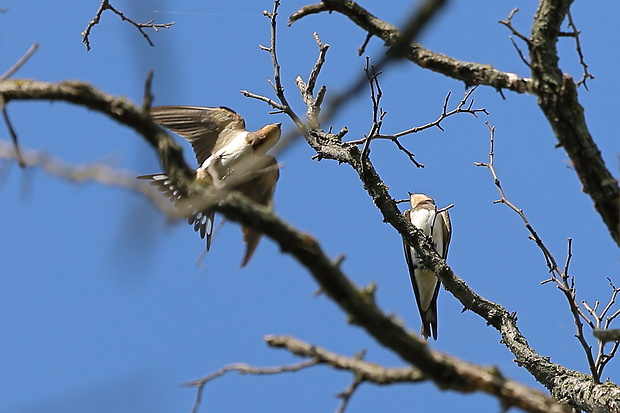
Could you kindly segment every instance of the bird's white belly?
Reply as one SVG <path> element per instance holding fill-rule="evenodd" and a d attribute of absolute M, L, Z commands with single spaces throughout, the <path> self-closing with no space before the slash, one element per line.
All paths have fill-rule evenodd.
<path fill-rule="evenodd" d="M 415 275 L 416 283 L 418 287 L 420 295 L 420 304 L 423 312 L 429 309 L 434 293 L 436 287 L 438 282 L 438 278 L 436 276 L 431 270 L 423 269 L 419 269 L 415 271 Z"/>
<path fill-rule="evenodd" d="M 215 168 L 220 178 L 231 175 L 234 169 L 239 169 L 238 162 L 252 154 L 252 149 L 245 139 L 245 133 L 222 148 L 215 152 L 205 160 L 199 169 L 202 170 L 207 171 L 211 168 Z"/>

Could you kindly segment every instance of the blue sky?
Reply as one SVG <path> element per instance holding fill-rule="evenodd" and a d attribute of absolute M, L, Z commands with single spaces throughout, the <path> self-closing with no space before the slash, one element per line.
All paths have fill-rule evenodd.
<path fill-rule="evenodd" d="M 317 287 L 306 271 L 264 238 L 247 268 L 239 270 L 243 249 L 239 227 L 229 222 L 220 230 L 202 267 L 196 265 L 205 244 L 183 221 L 171 225 L 144 197 L 118 188 L 70 183 L 36 169 L 20 170 L 17 165 L 2 163 L 0 239 L 2 259 L 0 283 L 0 412 L 174 412 L 191 410 L 196 391 L 178 386 L 236 361 L 267 367 L 298 361 L 284 351 L 269 349 L 262 340 L 266 334 L 288 334 L 349 356 L 365 347 L 368 360 L 391 366 L 403 364 L 355 327 L 351 327 L 332 301 L 312 295 Z M 610 292 L 606 276 L 620 284 L 618 251 L 576 177 L 532 97 L 505 92 L 506 99 L 486 87 L 474 92 L 475 104 L 491 113 L 478 119 L 465 115 L 446 119 L 441 130 L 430 130 L 401 140 L 427 168 L 417 169 L 388 142 L 374 142 L 371 157 L 394 198 L 406 198 L 407 191 L 428 193 L 442 206 L 452 203 L 453 236 L 447 263 L 478 293 L 518 314 L 520 327 L 532 347 L 555 362 L 586 372 L 585 359 L 576 339 L 567 305 L 555 287 L 538 283 L 548 277 L 544 261 L 514 212 L 493 202 L 498 197 L 489 172 L 472 164 L 488 158 L 488 121 L 496 127 L 496 167 L 509 198 L 521 208 L 559 261 L 564 262 L 567 236 L 573 238 L 572 270 L 580 299 L 607 302 Z M 172 29 L 151 33 L 152 49 L 136 30 L 108 11 L 90 35 L 92 50 L 87 52 L 79 36 L 98 8 L 98 1 L 76 2 L 65 9 L 52 2 L 5 0 L 0 6 L 10 9 L 0 16 L 0 73 L 10 67 L 35 41 L 41 47 L 15 77 L 53 81 L 71 79 L 89 82 L 105 91 L 141 102 L 146 71 L 153 68 L 155 104 L 224 105 L 238 110 L 251 130 L 276 121 L 289 131 L 294 125 L 282 115 L 270 115 L 265 103 L 242 97 L 240 89 L 271 96 L 266 78 L 272 76 L 270 57 L 257 46 L 269 42 L 269 22 L 261 13 L 272 8 L 270 1 L 234 1 L 224 2 L 120 0 L 111 3 L 136 21 L 176 22 Z M 378 305 L 402 318 L 410 330 L 418 331 L 420 323 L 398 234 L 384 223 L 350 167 L 311 159 L 312 151 L 300 141 L 277 157 L 284 165 L 275 195 L 276 212 L 293 225 L 317 237 L 330 256 L 346 255 L 342 268 L 357 284 L 378 283 Z M 136 133 L 98 114 L 62 103 L 12 102 L 7 106 L 23 147 L 43 151 L 71 164 L 103 162 L 137 176 L 161 171 L 153 151 Z M 366 34 L 338 14 L 311 16 L 286 28 L 287 17 L 306 2 L 284 0 L 280 10 L 279 54 L 286 93 L 297 112 L 304 113 L 293 78 L 307 76 L 318 54 L 312 32 L 331 45 L 320 81 L 332 97 L 361 75 L 365 60 L 355 55 Z M 478 0 L 455 2 L 426 31 L 421 41 L 427 48 L 468 61 L 479 61 L 526 77 L 527 71 L 508 40 L 508 31 L 496 22 L 519 6 L 514 25 L 527 33 L 533 14 L 532 2 L 493 2 Z M 349 386 L 351 375 L 322 367 L 269 377 L 229 375 L 207 385 L 201 411 L 334 411 L 338 403 L 334 395 Z M 587 62 L 596 79 L 579 92 L 591 131 L 609 168 L 618 176 L 620 143 L 615 125 L 618 57 L 607 45 L 617 43 L 620 35 L 616 21 L 620 4 L 606 0 L 595 4 L 576 3 L 573 12 Z M 463 96 L 463 84 L 406 64 L 396 64 L 381 77 L 386 134 L 435 120 L 449 91 L 453 91 L 452 106 Z M 439 292 L 439 338 L 431 347 L 481 364 L 498 366 L 506 376 L 538 386 L 499 342 L 499 335 L 474 314 L 465 311 L 449 293 Z M 426 411 L 497 411 L 500 405 L 491 397 L 439 391 L 430 383 L 384 387 L 363 384 L 352 400 L 348 411 Z M 363 93 L 326 126 L 349 127 L 348 139 L 358 139 L 371 128 L 371 103 Z M 398 24 L 410 10 L 409 2 L 360 2 L 379 17 Z M 571 39 L 563 39 L 560 45 L 562 69 L 578 78 L 581 72 Z M 373 39 L 366 52 L 376 62 L 385 54 L 381 42 Z M 614 359 L 603 376 L 620 381 L 620 366 Z M 0 140 L 9 141 L 6 130 L 0 127 Z"/>

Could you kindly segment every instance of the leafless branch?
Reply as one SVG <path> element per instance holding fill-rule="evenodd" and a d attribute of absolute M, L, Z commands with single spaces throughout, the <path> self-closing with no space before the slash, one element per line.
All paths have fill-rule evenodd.
<path fill-rule="evenodd" d="M 365 188 L 383 215 L 385 221 L 393 225 L 408 243 L 421 251 L 420 257 L 438 276 L 448 291 L 455 295 L 465 306 L 483 317 L 501 332 L 503 341 L 516 356 L 519 364 L 527 368 L 539 381 L 550 389 L 552 393 L 563 400 L 569 400 L 572 406 L 587 406 L 590 401 L 586 402 L 582 395 L 577 398 L 575 392 L 564 392 L 565 388 L 560 384 L 564 379 L 574 381 L 573 373 L 563 367 L 549 363 L 546 359 L 538 355 L 530 348 L 516 326 L 516 319 L 504 309 L 500 310 L 503 315 L 499 315 L 496 305 L 475 294 L 456 276 L 436 253 L 422 234 L 406 221 L 387 191 L 387 186 L 383 183 L 369 160 L 364 160 L 357 145 L 344 144 L 341 140 L 342 133 L 337 135 L 319 130 L 309 130 L 306 140 L 317 153 L 315 157 L 319 159 L 333 159 L 350 165 L 358 174 Z M 383 330 L 375 334 L 369 324 L 356 319 L 361 315 L 344 304 L 343 309 L 349 313 L 354 323 L 363 325 L 371 335 L 381 342 L 387 333 Z M 331 295 L 330 289 L 319 281 L 321 289 L 342 306 L 342 300 Z M 407 361 L 409 354 L 398 353 Z M 326 270 L 322 270 L 314 275 L 324 274 Z M 412 363 L 418 367 L 419 358 Z M 558 372 L 549 376 L 549 370 Z M 597 400 L 597 402 L 607 403 L 607 395 L 605 401 Z M 327 118 L 334 112 L 328 111 Z M 549 377 L 554 377 L 553 382 L 549 381 Z M 580 373 L 574 372 L 580 378 Z M 364 314 L 368 315 L 367 309 Z"/>
<path fill-rule="evenodd" d="M 16 132 L 8 115 L 4 98 L 0 94 L 0 109 L 2 110 L 2 114 L 14 147 L 15 154 L 19 164 L 22 168 L 26 166 L 21 153 Z M 5 81 L 17 71 L 25 64 L 38 48 L 38 43 L 34 43 L 22 57 L 8 70 L 0 78 L 0 82 Z"/>
<path fill-rule="evenodd" d="M 371 128 L 368 134 L 362 139 L 363 143 L 363 148 L 361 154 L 361 161 L 363 165 L 370 152 L 370 146 L 372 138 L 380 133 L 384 117 L 388 113 L 381 108 L 380 103 L 383 93 L 379 81 L 379 76 L 382 72 L 377 72 L 375 66 L 370 64 L 370 59 L 367 55 L 364 69 L 370 88 L 370 96 L 372 104 L 372 121 Z M 421 164 L 416 162 L 412 153 L 403 148 L 397 140 L 394 140 L 394 143 L 409 156 L 410 160 L 420 167 Z"/>
<path fill-rule="evenodd" d="M 52 175 L 79 184 L 91 182 L 103 185 L 122 188 L 131 192 L 137 193 L 145 197 L 170 219 L 180 218 L 176 210 L 151 186 L 135 179 L 135 173 L 120 170 L 102 162 L 97 162 L 80 165 L 69 165 L 47 153 L 33 150 L 24 150 L 22 154 L 22 160 L 26 168 L 40 168 Z M 19 160 L 18 156 L 13 147 L 5 142 L 0 141 L 0 159 L 6 162 Z"/>
<path fill-rule="evenodd" d="M 121 18 L 122 21 L 126 21 L 136 27 L 147 41 L 151 47 L 155 47 L 153 43 L 146 32 L 142 29 L 151 28 L 156 32 L 161 28 L 167 29 L 176 23 L 173 22 L 162 24 L 155 24 L 153 20 L 144 23 L 140 23 L 128 18 L 121 12 L 112 6 L 109 2 L 109 0 L 103 0 L 94 18 L 89 22 L 85 31 L 81 33 L 83 42 L 88 50 L 91 50 L 89 36 L 92 28 L 100 22 L 101 16 L 105 10 L 110 10 Z"/>
<path fill-rule="evenodd" d="M 2 112 L 3 118 L 12 141 L 15 153 L 16 158 L 18 161 L 20 167 L 23 168 L 26 166 L 25 162 L 22 156 L 18 141 L 18 137 L 16 132 L 13 126 L 7 111 L 5 99 L 0 94 L 0 108 Z"/>
<path fill-rule="evenodd" d="M 287 372 L 293 372 L 319 365 L 327 365 L 339 370 L 351 372 L 354 376 L 353 384 L 337 396 L 343 400 L 337 411 L 343 411 L 354 392 L 361 383 L 370 382 L 380 385 L 386 385 L 396 383 L 412 383 L 427 380 L 424 374 L 414 367 L 404 367 L 386 368 L 380 365 L 363 360 L 363 351 L 359 354 L 352 357 L 337 354 L 319 346 L 313 345 L 291 336 L 266 336 L 265 341 L 270 347 L 286 349 L 293 354 L 308 359 L 299 363 L 290 365 L 271 367 L 256 367 L 241 363 L 228 365 L 200 379 L 183 384 L 184 387 L 197 387 L 197 395 L 193 411 L 197 411 L 205 385 L 211 381 L 220 377 L 231 371 L 236 371 L 241 374 L 251 374 L 255 375 L 276 374 Z"/>
<path fill-rule="evenodd" d="M 515 29 L 513 25 L 512 24 L 512 20 L 515 15 L 519 10 L 518 8 L 514 8 L 510 13 L 508 17 L 504 20 L 499 20 L 498 22 L 503 25 L 507 27 L 513 34 L 515 36 L 519 38 L 523 41 L 529 46 L 530 42 L 530 39 L 529 39 L 521 33 Z"/>
<path fill-rule="evenodd" d="M 437 119 L 424 125 L 414 127 L 391 135 L 378 134 L 368 138 L 373 139 L 386 139 L 393 140 L 409 134 L 417 133 L 430 128 L 436 127 L 443 131 L 441 124 L 442 121 L 451 116 L 461 113 L 468 113 L 477 118 L 479 113 L 488 114 L 487 110 L 483 108 L 476 109 L 472 108 L 474 101 L 473 99 L 468 102 L 469 99 L 477 87 L 475 87 L 468 90 L 465 94 L 463 98 L 455 108 L 449 111 L 447 109 L 450 97 L 452 92 L 449 92 L 444 100 L 442 112 Z M 360 139 L 345 142 L 349 145 L 358 145 L 364 143 L 364 139 Z"/>
<path fill-rule="evenodd" d="M 365 49 L 369 42 L 372 38 L 372 34 L 368 33 L 365 38 L 363 43 L 362 44 L 358 49 L 358 56 L 362 56 L 365 50 Z"/>
<path fill-rule="evenodd" d="M 599 302 L 595 302 L 594 308 L 587 304 L 584 300 L 582 304 L 594 319 L 592 325 L 595 337 L 599 338 L 598 332 L 605 331 L 609 331 L 610 324 L 620 313 L 620 308 L 614 314 L 608 315 L 614 305 L 620 289 L 613 284 L 612 280 L 608 278 L 609 284 L 612 290 L 609 301 L 600 313 L 597 313 Z M 620 339 L 613 340 L 605 339 L 606 340 L 598 339 L 597 354 L 595 364 L 599 377 L 602 377 L 602 373 L 606 365 L 615 355 L 620 345 Z M 605 353 L 605 346 L 608 341 L 613 341 L 612 347 L 609 352 Z M 610 338 L 608 334 L 606 338 Z"/>
<path fill-rule="evenodd" d="M 422 67 L 462 81 L 467 85 L 485 84 L 493 87 L 498 90 L 507 89 L 522 93 L 529 92 L 532 87 L 530 79 L 521 78 L 515 74 L 496 70 L 492 65 L 461 61 L 427 49 L 417 43 L 411 41 L 429 20 L 429 16 L 434 15 L 441 6 L 440 2 L 426 2 L 413 12 L 404 29 L 400 30 L 396 27 L 378 18 L 353 1 L 337 0 L 325 0 L 318 4 L 304 6 L 290 16 L 289 25 L 302 18 L 312 14 L 335 11 L 344 15 L 370 35 L 380 38 L 390 50 L 390 54 L 394 56 L 400 56 Z M 347 96 L 362 88 L 364 80 L 360 78 L 343 96 Z M 384 70 L 383 65 L 380 61 L 376 65 L 379 70 Z"/>
<path fill-rule="evenodd" d="M 306 127 L 294 111 L 286 99 L 281 80 L 281 69 L 278 61 L 277 52 L 277 23 L 278 9 L 280 5 L 280 0 L 275 0 L 272 12 L 263 11 L 263 15 L 270 19 L 271 34 L 270 39 L 270 47 L 260 47 L 264 50 L 269 52 L 271 57 L 274 70 L 274 75 L 273 82 L 269 81 L 277 97 L 281 103 L 278 108 L 288 115 L 291 118 L 302 134 L 308 133 Z"/>
<path fill-rule="evenodd" d="M 240 374 L 263 375 L 269 375 L 278 374 L 286 372 L 295 372 L 318 364 L 319 360 L 311 359 L 296 364 L 271 367 L 257 367 L 242 363 L 236 363 L 225 366 L 218 370 L 200 379 L 195 380 L 182 384 L 182 387 L 196 387 L 197 389 L 196 399 L 192 408 L 192 413 L 197 413 L 202 399 L 204 388 L 209 382 L 222 376 L 230 372 L 236 371 Z"/>
<path fill-rule="evenodd" d="M 513 46 L 517 52 L 521 60 L 527 67 L 531 68 L 530 64 L 522 51 L 519 47 L 514 40 L 512 36 L 509 37 L 509 38 Z"/>
<path fill-rule="evenodd" d="M 583 191 L 589 195 L 606 226 L 613 240 L 620 246 L 620 187 L 617 181 L 606 166 L 601 154 L 588 129 L 583 109 L 579 101 L 575 82 L 571 77 L 563 73 L 559 65 L 557 42 L 561 25 L 568 14 L 571 2 L 540 1 L 531 30 L 530 62 L 538 104 L 553 130 L 559 146 L 563 147 L 570 158 L 575 171 L 583 187 Z"/>
<path fill-rule="evenodd" d="M 572 30 L 571 34 L 575 41 L 576 51 L 578 55 L 580 64 L 583 69 L 583 74 L 580 80 L 577 82 L 577 86 L 583 85 L 586 90 L 589 90 L 586 83 L 588 79 L 594 79 L 595 77 L 588 70 L 588 66 L 585 61 L 580 41 L 580 36 L 581 32 L 577 28 L 573 20 L 570 10 L 567 12 L 568 24 Z"/>
<path fill-rule="evenodd" d="M 489 369 L 467 363 L 459 364 L 455 358 L 429 351 L 427 346 L 414 334 L 407 331 L 378 309 L 371 293 L 351 283 L 334 260 L 328 257 L 314 238 L 293 228 L 265 208 L 260 208 L 232 191 L 217 202 L 216 209 L 230 219 L 264 233 L 276 241 L 283 251 L 292 255 L 313 275 L 327 296 L 334 300 L 350 316 L 351 322 L 364 327 L 379 343 L 391 349 L 405 361 L 425 371 L 430 379 L 448 388 L 470 391 L 483 391 L 500 398 L 505 406 L 514 405 L 536 412 L 569 411 L 565 406 L 560 406 L 550 398 L 507 380 L 495 369 Z M 420 258 L 436 273 L 448 290 L 470 309 L 480 315 L 501 333 L 503 342 L 513 351 L 519 363 L 525 367 L 558 398 L 580 408 L 593 410 L 599 406 L 617 406 L 620 390 L 614 385 L 604 385 L 605 397 L 590 398 L 591 392 L 600 392 L 602 387 L 585 380 L 583 375 L 550 362 L 533 351 L 518 330 L 515 318 L 502 307 L 474 293 L 434 251 L 427 238 L 404 219 L 371 163 L 361 168 L 359 147 L 344 147 L 334 135 L 318 130 L 307 132 L 317 137 L 317 153 L 349 164 L 360 176 L 365 188 L 388 222 L 402 234 L 406 241 L 420 251 Z M 167 134 L 153 124 L 146 112 L 123 99 L 103 94 L 88 85 L 76 82 L 65 82 L 57 84 L 21 80 L 19 87 L 13 81 L 0 83 L 0 92 L 6 101 L 24 99 L 65 100 L 95 109 L 118 121 L 135 128 L 157 150 L 166 172 L 180 187 L 200 194 L 205 189 L 193 184 L 191 172 L 184 163 L 178 149 Z M 584 388 L 584 392 L 574 392 L 574 385 L 568 392 L 563 384 L 569 381 Z"/>
<path fill-rule="evenodd" d="M 40 45 L 38 43 L 34 43 L 20 59 L 6 72 L 0 77 L 0 81 L 6 80 L 22 67 L 30 58 L 36 51 Z"/>
<path fill-rule="evenodd" d="M 360 377 L 363 381 L 367 381 L 376 384 L 383 385 L 395 383 L 413 383 L 428 379 L 425 374 L 418 369 L 412 366 L 388 368 L 371 362 L 365 361 L 362 357 L 356 356 L 351 357 L 337 354 L 322 347 L 308 343 L 291 336 L 281 336 L 271 335 L 264 338 L 269 346 L 276 348 L 283 348 L 297 356 L 315 359 L 318 363 L 328 365 L 339 370 L 348 371 Z"/>
<path fill-rule="evenodd" d="M 493 203 L 503 203 L 519 215 L 529 233 L 529 238 L 533 240 L 542 252 L 551 277 L 541 283 L 545 284 L 551 282 L 555 283 L 558 289 L 564 294 L 569 306 L 577 332 L 575 336 L 581 345 L 585 353 L 592 376 L 594 382 L 599 383 L 603 368 L 608 361 L 604 351 L 604 343 L 599 341 L 598 355 L 595 360 L 591 347 L 585 338 L 582 319 L 593 329 L 600 328 L 603 315 L 597 316 L 598 302 L 592 309 L 587 303 L 583 302 L 584 307 L 595 320 L 594 324 L 582 310 L 577 301 L 576 292 L 574 285 L 574 277 L 568 275 L 569 264 L 572 257 L 572 239 L 568 238 L 567 249 L 567 255 L 564 270 L 560 269 L 554 257 L 530 223 L 524 212 L 507 199 L 494 165 L 494 154 L 495 128 L 486 123 L 490 131 L 489 163 L 475 162 L 475 166 L 488 167 L 501 198 Z M 605 314 L 613 303 L 618 292 L 612 284 L 613 292 L 610 303 L 601 314 Z"/>
<path fill-rule="evenodd" d="M 396 383 L 413 383 L 430 379 L 430 372 L 426 374 L 415 367 L 401 367 L 387 368 L 364 360 L 359 355 L 352 357 L 342 356 L 331 352 L 321 347 L 310 344 L 289 336 L 266 336 L 268 345 L 285 349 L 298 356 L 319 359 L 322 364 L 326 364 L 337 369 L 349 371 L 354 374 L 354 381 L 344 393 L 346 395 L 352 394 L 362 382 L 367 382 L 380 385 Z M 504 388 L 503 393 L 515 396 L 521 391 L 514 387 L 515 383 L 508 379 L 501 378 L 496 383 Z M 523 397 L 529 400 L 526 407 L 519 406 L 525 410 L 530 411 L 534 408 L 534 399 L 528 398 L 535 395 L 522 393 L 519 397 Z M 432 350 L 426 349 L 437 357 L 448 357 Z M 550 405 L 546 408 L 553 409 L 557 408 Z M 561 407 L 559 411 L 569 411 Z M 458 370 L 464 372 L 459 364 Z M 340 408 L 346 407 L 346 404 L 341 404 Z M 479 379 L 486 380 L 482 375 Z"/>
<path fill-rule="evenodd" d="M 521 93 L 531 93 L 538 96 L 538 103 L 553 130 L 559 145 L 563 147 L 571 159 L 585 192 L 590 196 L 616 244 L 620 245 L 620 215 L 617 210 L 620 199 L 620 188 L 617 181 L 606 167 L 600 152 L 590 134 L 577 95 L 574 81 L 567 75 L 563 75 L 558 65 L 557 40 L 560 33 L 560 26 L 568 12 L 571 2 L 540 1 L 532 26 L 529 47 L 532 78 L 522 78 L 513 73 L 497 71 L 492 65 L 462 61 L 431 51 L 416 43 L 408 44 L 406 52 L 399 55 L 419 66 L 464 82 L 468 85 L 488 85 L 499 91 L 506 89 Z M 387 48 L 391 49 L 398 44 L 402 44 L 403 34 L 394 26 L 376 17 L 352 0 L 325 0 L 318 5 L 304 7 L 290 17 L 290 23 L 308 15 L 328 11 L 335 11 L 344 15 L 365 31 L 383 40 Z M 364 82 L 359 81 L 349 91 L 360 91 Z"/>
<path fill-rule="evenodd" d="M 352 381 L 350 385 L 342 392 L 337 395 L 341 400 L 341 402 L 336 411 L 336 413 L 344 413 L 354 393 L 364 381 L 358 376 L 354 376 Z"/>
<path fill-rule="evenodd" d="M 313 93 L 316 86 L 320 71 L 324 64 L 329 45 L 322 42 L 318 34 L 313 33 L 319 49 L 319 53 L 315 64 L 310 73 L 307 83 L 299 76 L 295 80 L 307 108 L 307 125 L 302 121 L 292 108 L 285 95 L 281 79 L 280 67 L 277 54 L 277 19 L 280 0 L 275 0 L 272 12 L 264 11 L 263 14 L 270 19 L 270 47 L 261 46 L 261 49 L 270 53 L 274 71 L 273 81 L 268 80 L 274 91 L 279 102 L 267 97 L 242 90 L 244 96 L 263 101 L 287 115 L 295 124 L 299 132 L 308 140 L 315 139 L 308 130 L 320 128 L 320 107 L 324 99 L 326 91 L 325 86 L 321 86 L 316 94 Z M 279 151 L 286 149 L 298 135 L 293 133 L 281 139 L 277 147 Z M 340 139 L 347 132 L 343 129 Z"/>
<path fill-rule="evenodd" d="M 318 34 L 315 31 L 314 36 L 319 49 L 319 54 L 315 64 L 309 75 L 307 83 L 302 80 L 301 76 L 297 76 L 296 83 L 307 109 L 306 116 L 308 129 L 312 130 L 320 128 L 320 121 L 319 117 L 323 100 L 326 92 L 326 87 L 322 85 L 315 97 L 314 90 L 321 69 L 325 61 L 325 57 L 330 45 L 322 43 Z"/>
<path fill-rule="evenodd" d="M 285 253 L 290 254 L 309 271 L 327 296 L 334 300 L 350 317 L 351 322 L 361 326 L 381 344 L 391 349 L 405 361 L 425 371 L 429 378 L 445 388 L 486 392 L 500 398 L 505 406 L 518 406 L 528 411 L 545 412 L 568 411 L 548 397 L 502 377 L 497 370 L 473 365 L 439 353 L 430 352 L 424 342 L 378 309 L 370 292 L 359 288 L 349 281 L 336 262 L 327 256 L 314 238 L 293 228 L 279 218 L 269 208 L 259 207 L 235 191 L 224 195 L 215 205 L 215 209 L 229 219 L 267 235 L 275 241 Z M 533 352 L 519 332 L 514 319 L 506 310 L 476 294 L 458 278 L 435 252 L 429 241 L 403 217 L 370 163 L 361 177 L 367 190 L 389 223 L 399 230 L 407 242 L 418 249 L 421 258 L 436 273 L 448 290 L 470 309 L 484 318 L 502 333 L 503 340 L 517 356 L 520 363 L 534 374 L 537 379 L 550 388 L 555 396 L 576 406 L 613 406 L 613 400 L 620 400 L 620 389 L 606 382 L 603 396 L 598 387 L 590 382 L 586 389 L 584 376 L 553 363 Z M 14 100 L 44 100 L 67 101 L 90 108 L 135 129 L 156 149 L 167 175 L 185 192 L 202 196 L 208 189 L 193 182 L 192 170 L 185 164 L 179 147 L 166 132 L 153 123 L 148 113 L 125 99 L 105 94 L 84 83 L 74 82 L 49 83 L 26 80 L 12 81 L 0 82 L 0 93 L 7 102 Z M 358 147 L 343 149 L 332 142 L 319 148 L 329 156 L 340 157 L 360 174 Z M 568 380 L 573 384 L 567 393 L 563 384 Z M 578 394 L 573 391 L 575 385 L 584 387 Z M 597 391 L 597 398 L 589 397 Z"/>

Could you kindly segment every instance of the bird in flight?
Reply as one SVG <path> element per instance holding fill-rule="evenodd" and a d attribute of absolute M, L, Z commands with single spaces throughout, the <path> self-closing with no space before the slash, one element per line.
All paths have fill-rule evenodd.
<path fill-rule="evenodd" d="M 280 140 L 281 130 L 280 123 L 269 124 L 254 132 L 247 132 L 244 119 L 234 111 L 225 107 L 170 106 L 151 107 L 151 116 L 154 122 L 188 140 L 192 145 L 198 164 L 195 174 L 196 180 L 220 189 L 224 187 L 238 191 L 260 205 L 271 206 L 276 183 L 279 177 L 278 165 L 274 157 L 265 154 Z M 206 238 L 206 250 L 210 250 L 215 212 L 213 208 L 208 206 L 200 206 L 201 201 L 184 196 L 169 178 L 164 173 L 137 177 L 149 181 L 182 211 L 201 238 Z M 241 267 L 246 265 L 257 247 L 261 234 L 243 226 L 242 230 L 246 248 Z"/>
<path fill-rule="evenodd" d="M 426 340 L 432 334 L 434 340 L 437 340 L 437 299 L 439 291 L 440 282 L 436 275 L 422 263 L 413 247 L 403 241 L 405 255 L 416 300 L 422 322 L 421 334 Z M 448 210 L 437 212 L 437 208 L 433 199 L 424 194 L 410 194 L 410 200 L 411 208 L 404 213 L 407 220 L 420 230 L 426 235 L 431 237 L 435 251 L 444 259 L 447 257 L 448 248 L 451 237 L 451 225 Z"/>

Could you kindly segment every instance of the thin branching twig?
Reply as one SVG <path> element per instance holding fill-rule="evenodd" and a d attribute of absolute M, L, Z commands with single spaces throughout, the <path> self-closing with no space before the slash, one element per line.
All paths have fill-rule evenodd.
<path fill-rule="evenodd" d="M 144 23 L 139 23 L 126 17 L 123 13 L 112 6 L 109 2 L 109 0 L 103 0 L 93 19 L 88 24 L 86 29 L 81 33 L 83 42 L 88 50 L 91 50 L 89 36 L 93 27 L 99 23 L 102 15 L 105 10 L 110 10 L 121 18 L 121 20 L 126 21 L 136 27 L 152 48 L 154 44 L 151 40 L 148 35 L 143 29 L 150 28 L 156 32 L 161 28 L 169 29 L 175 22 L 165 23 L 164 24 L 154 23 L 154 19 Z"/>
<path fill-rule="evenodd" d="M 605 365 L 615 354 L 618 347 L 618 342 L 614 346 L 611 352 L 606 354 L 604 350 L 605 343 L 598 339 L 598 350 L 596 358 L 584 334 L 584 328 L 582 320 L 593 329 L 601 327 L 602 320 L 613 304 L 616 296 L 620 291 L 612 285 L 613 293 L 609 303 L 601 313 L 597 316 L 598 302 L 592 308 L 584 301 L 582 303 L 587 312 L 595 318 L 593 323 L 579 305 L 577 301 L 574 276 L 569 276 L 569 267 L 572 256 L 572 238 L 567 239 L 567 255 L 563 271 L 558 265 L 553 255 L 544 243 L 527 218 L 524 211 L 508 200 L 503 189 L 495 168 L 494 161 L 495 153 L 494 149 L 495 135 L 495 128 L 487 123 L 490 133 L 489 163 L 477 162 L 473 163 L 477 166 L 488 168 L 501 197 L 493 203 L 503 203 L 519 215 L 529 233 L 529 238 L 535 241 L 542 253 L 551 276 L 540 284 L 553 282 L 564 295 L 568 303 L 577 332 L 575 336 L 584 350 L 590 371 L 594 382 L 599 383 Z M 607 322 L 605 328 L 609 327 Z"/>
<path fill-rule="evenodd" d="M 581 79 L 577 81 L 576 86 L 583 85 L 586 90 L 589 90 L 586 83 L 588 79 L 593 79 L 596 77 L 590 73 L 588 69 L 589 66 L 586 64 L 581 46 L 580 37 L 581 32 L 577 28 L 573 20 L 570 10 L 567 12 L 568 24 L 572 30 L 570 34 L 575 40 L 575 47 L 579 58 L 579 62 L 583 69 L 583 73 Z"/>

